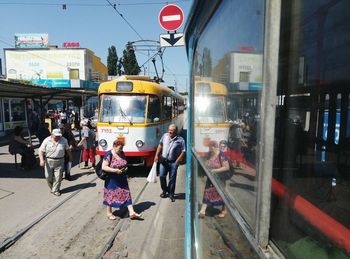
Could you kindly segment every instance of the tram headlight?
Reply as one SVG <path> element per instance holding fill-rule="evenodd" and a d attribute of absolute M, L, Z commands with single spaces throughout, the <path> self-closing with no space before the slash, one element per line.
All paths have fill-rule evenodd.
<path fill-rule="evenodd" d="M 105 147 L 107 146 L 107 141 L 105 139 L 101 139 L 100 141 L 99 139 L 99 145 L 104 148 Z"/>
<path fill-rule="evenodd" d="M 135 143 L 138 148 L 141 148 L 144 144 L 145 143 L 141 140 L 137 140 L 136 143 Z"/>

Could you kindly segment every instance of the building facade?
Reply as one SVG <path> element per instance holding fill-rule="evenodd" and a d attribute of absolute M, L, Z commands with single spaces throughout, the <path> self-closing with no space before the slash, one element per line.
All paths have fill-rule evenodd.
<path fill-rule="evenodd" d="M 108 79 L 108 69 L 95 54 L 94 52 L 86 48 L 80 48 L 78 43 L 70 44 L 66 43 L 64 48 L 60 48 L 48 45 L 48 34 L 19 34 L 15 36 L 15 48 L 10 48 L 4 49 L 4 61 L 5 65 L 4 70 L 6 80 L 26 84 L 44 86 L 51 88 L 93 90 L 97 90 L 100 82 Z M 12 129 L 18 125 L 26 127 L 29 126 L 27 122 L 32 110 L 40 114 L 39 95 L 26 100 L 22 98 L 2 98 L 0 93 L 0 106 L 1 110 L 0 127 L 0 134 L 4 134 L 6 130 Z M 91 98 L 88 101 L 82 97 L 85 100 L 78 100 L 79 106 L 87 106 L 90 110 L 94 111 L 97 105 L 97 98 Z M 48 107 L 46 104 L 46 109 L 53 107 L 56 109 L 68 109 L 70 105 L 66 102 L 56 100 Z"/>

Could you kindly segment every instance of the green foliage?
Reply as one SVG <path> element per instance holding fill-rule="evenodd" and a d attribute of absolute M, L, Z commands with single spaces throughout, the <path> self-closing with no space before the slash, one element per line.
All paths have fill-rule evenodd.
<path fill-rule="evenodd" d="M 107 64 L 108 72 L 109 75 L 114 76 L 118 74 L 118 59 L 117 52 L 115 46 L 112 45 L 108 50 Z"/>
<path fill-rule="evenodd" d="M 128 41 L 126 48 L 123 52 L 123 56 L 120 61 L 120 62 L 123 66 L 124 70 L 124 73 L 128 75 L 137 75 L 139 74 L 141 70 L 138 64 L 136 57 L 135 52 L 131 43 L 129 42 Z"/>

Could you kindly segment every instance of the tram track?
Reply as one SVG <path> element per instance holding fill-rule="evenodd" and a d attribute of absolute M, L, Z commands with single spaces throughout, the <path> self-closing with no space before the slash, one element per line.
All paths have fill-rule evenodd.
<path fill-rule="evenodd" d="M 96 176 L 95 178 L 81 186 L 83 188 L 76 191 L 49 210 L 44 213 L 39 217 L 11 237 L 5 240 L 0 246 L 0 258 L 9 258 L 18 257 L 18 251 L 25 250 L 29 247 L 28 258 L 32 257 L 35 258 L 39 255 L 46 255 L 45 252 L 50 249 L 44 247 L 49 244 L 53 246 L 57 243 L 61 250 L 57 248 L 62 255 L 56 254 L 62 257 L 70 256 L 87 257 L 96 256 L 96 251 L 99 251 L 97 258 L 102 258 L 105 254 L 113 245 L 114 240 L 118 235 L 121 229 L 126 227 L 130 219 L 126 217 L 127 211 L 123 214 L 118 215 L 120 219 L 113 222 L 105 220 L 104 210 L 101 210 L 101 205 L 95 205 L 91 208 L 88 202 L 82 205 L 84 207 L 80 210 L 83 215 L 84 210 L 89 211 L 88 215 L 82 216 L 82 220 L 76 219 L 77 212 L 66 215 L 67 208 L 60 212 L 60 208 L 67 207 L 61 205 L 67 204 L 69 200 L 74 201 L 73 197 L 77 196 L 85 187 L 90 185 L 98 179 Z M 56 224 L 57 218 L 62 218 L 60 214 L 64 214 L 63 222 L 59 222 L 56 228 L 52 228 L 50 232 L 57 232 L 57 236 L 49 236 L 50 241 L 40 241 L 35 244 L 38 247 L 33 247 L 34 240 L 39 238 L 41 239 L 43 235 L 47 235 L 45 229 L 47 225 L 50 226 Z M 138 201 L 146 189 L 148 182 L 140 184 L 138 193 L 135 199 L 133 199 L 133 203 L 139 202 Z M 98 193 L 94 190 L 95 195 L 91 201 L 94 205 Z M 88 247 L 90 242 L 95 242 L 95 247 Z M 82 252 L 78 255 L 76 251 L 81 248 Z M 12 245 L 15 249 L 9 249 Z M 49 216 L 53 215 L 51 220 Z M 80 200 L 83 198 L 80 195 Z M 70 232 L 69 228 L 73 229 Z M 73 222 L 79 222 L 76 224 Z"/>
<path fill-rule="evenodd" d="M 39 217 L 28 225 L 16 233 L 16 234 L 9 238 L 4 241 L 0 246 L 0 253 L 1 253 L 10 247 L 16 242 L 28 231 L 45 218 L 60 207 L 65 203 L 76 195 L 80 192 L 86 188 L 81 188 L 70 195 L 62 201 L 55 206 L 44 213 Z M 92 183 L 96 181 L 98 177 L 93 178 L 91 181 L 84 184 L 83 187 L 87 186 Z"/>

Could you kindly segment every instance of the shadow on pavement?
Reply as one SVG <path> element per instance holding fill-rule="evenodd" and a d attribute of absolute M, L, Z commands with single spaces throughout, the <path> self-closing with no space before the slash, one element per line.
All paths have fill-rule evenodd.
<path fill-rule="evenodd" d="M 153 202 L 145 201 L 146 202 L 141 202 L 134 205 L 134 208 L 137 213 L 141 213 L 145 211 L 151 207 L 157 204 Z"/>
<path fill-rule="evenodd" d="M 175 199 L 184 200 L 185 200 L 185 193 L 177 193 L 179 194 L 175 194 Z"/>
<path fill-rule="evenodd" d="M 38 162 L 37 162 L 33 169 L 29 170 L 22 170 L 18 164 L 18 168 L 17 169 L 13 163 L 0 163 L 0 169 L 1 167 L 0 174 L 0 178 L 45 178 L 43 169 L 39 167 Z"/>
<path fill-rule="evenodd" d="M 74 191 L 88 188 L 95 187 L 96 185 L 96 183 L 81 183 L 83 184 L 79 184 L 72 186 L 62 189 L 61 188 L 61 193 L 65 193 L 74 192 Z"/>

